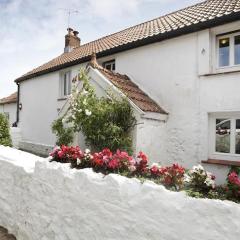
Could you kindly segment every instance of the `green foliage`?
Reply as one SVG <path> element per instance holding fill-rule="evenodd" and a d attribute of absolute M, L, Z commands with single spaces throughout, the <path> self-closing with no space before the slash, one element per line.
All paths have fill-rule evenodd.
<path fill-rule="evenodd" d="M 70 127 L 65 127 L 63 123 L 63 119 L 62 118 L 58 118 L 60 119 L 55 120 L 52 125 L 52 132 L 56 134 L 57 140 L 56 144 L 60 146 L 63 145 L 68 145 L 72 143 L 73 142 L 74 134 L 73 129 Z"/>
<path fill-rule="evenodd" d="M 70 106 L 69 111 L 65 117 L 62 120 L 73 125 L 73 127 L 65 128 L 62 123 L 61 128 L 61 135 L 59 129 L 56 133 L 62 138 L 66 138 L 62 136 L 68 133 L 81 131 L 85 135 L 85 140 L 88 146 L 97 151 L 101 150 L 104 148 L 108 148 L 115 152 L 118 149 L 124 150 L 130 153 L 132 152 L 132 144 L 131 131 L 136 122 L 132 109 L 128 102 L 125 98 L 115 98 L 112 93 L 108 93 L 108 97 L 103 97 L 99 98 L 97 97 L 93 88 L 89 83 L 89 79 L 85 70 L 80 70 L 79 78 L 82 84 L 82 89 L 79 91 L 78 87 L 74 85 L 70 100 Z"/>
<path fill-rule="evenodd" d="M 9 123 L 7 119 L 4 114 L 1 114 L 0 112 L 0 145 L 8 146 L 12 146 L 12 144 L 9 128 Z"/>

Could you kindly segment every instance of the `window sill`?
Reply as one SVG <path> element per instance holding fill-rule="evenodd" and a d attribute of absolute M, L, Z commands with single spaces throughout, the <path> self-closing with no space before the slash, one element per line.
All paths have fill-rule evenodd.
<path fill-rule="evenodd" d="M 201 76 L 207 76 L 222 75 L 226 74 L 239 73 L 240 71 L 240 69 L 236 70 L 237 69 L 233 70 L 223 71 L 219 72 L 221 71 L 217 72 L 204 74 L 200 75 Z"/>
<path fill-rule="evenodd" d="M 207 160 L 203 160 L 202 163 L 207 164 L 223 165 L 224 166 L 235 166 L 240 167 L 240 160 L 238 161 L 222 160 L 213 159 L 209 159 Z"/>
<path fill-rule="evenodd" d="M 62 101 L 67 100 L 67 97 L 60 97 L 62 98 L 58 98 L 57 101 Z"/>

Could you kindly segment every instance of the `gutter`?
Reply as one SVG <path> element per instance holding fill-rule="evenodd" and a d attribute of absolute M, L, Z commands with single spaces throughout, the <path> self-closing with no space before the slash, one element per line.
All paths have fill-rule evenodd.
<path fill-rule="evenodd" d="M 143 46 L 170 39 L 184 35 L 192 33 L 221 25 L 235 21 L 240 20 L 240 12 L 235 12 L 230 14 L 210 20 L 202 22 L 196 24 L 192 24 L 189 26 L 185 26 L 181 28 L 149 37 L 132 42 L 113 48 L 102 51 L 96 54 L 98 58 L 104 57 L 118 53 L 136 48 Z M 89 62 L 91 59 L 91 55 L 85 57 L 53 67 L 54 68 L 47 69 L 42 71 L 18 78 L 15 81 L 16 83 L 19 82 L 52 72 L 68 67 L 83 63 Z"/>

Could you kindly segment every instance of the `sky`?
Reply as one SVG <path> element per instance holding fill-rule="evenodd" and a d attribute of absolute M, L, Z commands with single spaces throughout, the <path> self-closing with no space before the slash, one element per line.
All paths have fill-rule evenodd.
<path fill-rule="evenodd" d="M 27 72 L 59 55 L 63 52 L 64 44 L 64 38 L 68 24 L 68 18 L 67 9 L 74 10 L 70 18 L 70 26 L 79 32 L 79 36 L 82 44 L 99 38 L 137 24 L 160 16 L 182 8 L 203 1 L 201 0 L 0 0 L 0 24 L 1 28 L 0 35 L 0 98 L 4 97 L 12 93 L 17 89 L 14 80 Z"/>

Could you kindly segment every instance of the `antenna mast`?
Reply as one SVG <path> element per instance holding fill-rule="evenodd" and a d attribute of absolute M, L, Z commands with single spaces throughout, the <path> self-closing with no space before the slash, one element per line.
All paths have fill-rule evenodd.
<path fill-rule="evenodd" d="M 68 17 L 67 24 L 68 29 L 70 26 L 71 14 L 77 14 L 80 12 L 77 10 L 65 8 L 59 8 L 59 10 L 65 11 L 67 14 Z"/>

